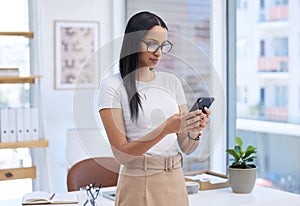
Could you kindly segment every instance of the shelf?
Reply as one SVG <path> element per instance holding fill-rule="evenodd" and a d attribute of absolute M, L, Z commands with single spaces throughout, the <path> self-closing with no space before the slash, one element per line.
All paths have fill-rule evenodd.
<path fill-rule="evenodd" d="M 0 143 L 0 149 L 4 149 L 17 148 L 35 148 L 44 147 L 48 147 L 49 143 L 48 144 L 48 140 L 39 140 L 35 141 L 30 141 L 18 142 L 14 142 Z"/>
<path fill-rule="evenodd" d="M 34 166 L 30 167 L 16 168 L 3 169 L 0 169 L 0 181 L 7 180 L 21 179 L 26 178 L 36 178 L 36 167 Z"/>
<path fill-rule="evenodd" d="M 28 76 L 24 77 L 16 76 L 0 76 L 0 84 L 4 84 L 7 83 L 11 84 L 18 83 L 34 83 L 36 78 L 41 78 L 41 76 Z"/>
<path fill-rule="evenodd" d="M 33 32 L 0 32 L 0 36 L 23 36 L 27 38 L 33 38 L 34 34 Z"/>

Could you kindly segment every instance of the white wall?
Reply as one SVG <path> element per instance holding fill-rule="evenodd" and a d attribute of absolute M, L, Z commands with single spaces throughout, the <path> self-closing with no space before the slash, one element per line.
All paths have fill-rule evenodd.
<path fill-rule="evenodd" d="M 112 40 L 113 25 L 113 21 L 122 21 L 122 15 L 113 16 L 112 10 L 116 7 L 116 2 L 111 0 L 38 0 L 36 5 L 37 13 L 37 33 L 35 34 L 38 44 L 38 53 L 40 73 L 43 77 L 41 80 L 41 104 L 43 115 L 43 124 L 45 138 L 49 140 L 49 146 L 48 150 L 50 177 L 50 190 L 58 192 L 66 191 L 66 182 L 67 166 L 65 150 L 66 148 L 66 140 L 67 130 L 75 127 L 73 120 L 73 90 L 54 90 L 54 84 L 55 80 L 54 73 L 55 66 L 54 61 L 54 20 L 61 20 L 96 21 L 100 22 L 100 44 L 102 45 Z M 90 119 L 86 118 L 85 123 L 81 128 L 92 127 L 96 126 L 88 124 Z M 82 93 L 89 93 L 93 91 L 86 90 Z"/>

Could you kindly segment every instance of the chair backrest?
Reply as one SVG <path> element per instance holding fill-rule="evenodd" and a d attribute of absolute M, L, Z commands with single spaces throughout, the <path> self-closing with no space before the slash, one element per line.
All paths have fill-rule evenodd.
<path fill-rule="evenodd" d="M 120 164 L 115 158 L 111 157 L 95 157 L 87 159 L 78 162 L 69 169 L 67 176 L 67 183 L 68 191 L 75 191 L 79 189 L 95 182 L 98 188 L 101 183 L 103 187 L 116 186 L 118 179 L 118 175 L 120 168 Z"/>

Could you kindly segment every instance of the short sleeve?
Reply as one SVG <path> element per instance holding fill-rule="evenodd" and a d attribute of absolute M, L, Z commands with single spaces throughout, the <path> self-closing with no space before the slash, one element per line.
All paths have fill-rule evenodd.
<path fill-rule="evenodd" d="M 176 100 L 178 105 L 182 105 L 187 104 L 187 103 L 183 87 L 181 82 L 175 75 L 175 81 L 177 90 L 176 93 Z"/>
<path fill-rule="evenodd" d="M 99 112 L 101 109 L 108 108 L 121 108 L 121 88 L 122 84 L 121 81 L 117 81 L 116 78 L 111 78 L 113 77 L 109 78 L 108 78 L 101 81 L 98 94 L 98 106 Z"/>

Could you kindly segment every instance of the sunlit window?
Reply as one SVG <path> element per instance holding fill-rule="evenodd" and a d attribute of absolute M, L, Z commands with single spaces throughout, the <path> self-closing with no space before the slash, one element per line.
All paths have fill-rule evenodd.
<path fill-rule="evenodd" d="M 237 114 L 236 124 L 237 134 L 245 139 L 245 144 L 251 144 L 258 147 L 257 162 L 258 168 L 258 177 L 268 182 L 272 182 L 272 187 L 283 190 L 295 193 L 300 193 L 300 165 L 294 163 L 299 161 L 300 154 L 299 150 L 300 146 L 300 86 L 299 63 L 300 43 L 296 44 L 291 44 L 292 39 L 299 35 L 300 24 L 297 19 L 290 18 L 290 10 L 298 6 L 296 1 L 279 0 L 248 1 L 248 8 L 246 12 L 237 8 L 241 6 L 237 4 L 236 21 L 236 32 L 237 40 L 235 46 L 237 52 L 236 57 L 236 72 L 237 86 L 236 90 Z M 242 47 L 241 39 L 247 42 L 251 42 L 251 51 L 245 56 L 241 55 Z M 229 144 L 231 147 L 234 143 L 234 137 L 229 137 Z M 247 96 L 247 101 L 243 101 L 244 96 Z M 290 127 L 295 129 L 286 129 Z"/>
<path fill-rule="evenodd" d="M 0 36 L 0 68 L 18 68 L 20 76 L 26 76 L 30 74 L 30 48 L 29 39 L 22 36 Z M 25 32 L 29 31 L 29 19 L 28 0 L 11 0 L 7 1 L 1 0 L 0 5 L 0 32 Z M 0 84 L 0 109 L 5 108 L 15 108 L 30 107 L 30 86 L 27 84 Z M 26 148 L 22 148 L 18 149 L 0 149 L 0 169 L 26 167 L 30 167 L 32 164 L 30 150 Z M 1 198 L 5 198 L 5 199 L 22 197 L 26 192 L 32 191 L 32 179 L 19 179 L 15 180 L 0 181 L 0 190 Z"/>

